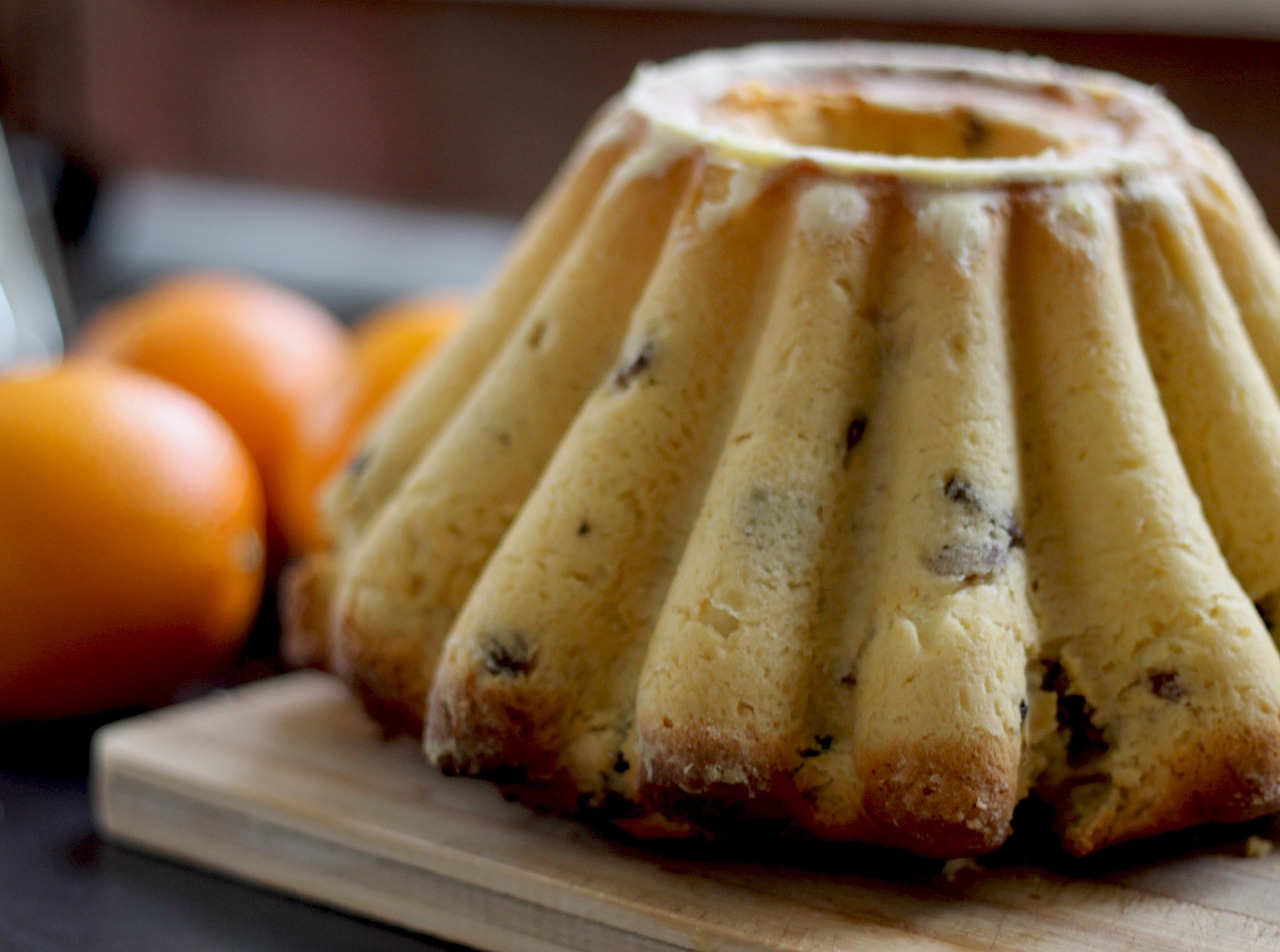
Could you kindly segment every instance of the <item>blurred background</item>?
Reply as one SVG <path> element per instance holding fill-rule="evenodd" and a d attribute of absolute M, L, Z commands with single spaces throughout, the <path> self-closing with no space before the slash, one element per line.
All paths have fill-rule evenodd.
<path fill-rule="evenodd" d="M 544 188 L 587 120 L 643 60 L 660 61 L 697 49 L 771 40 L 853 38 L 947 43 L 1018 50 L 1123 73 L 1162 87 L 1195 125 L 1213 132 L 1235 156 L 1273 223 L 1280 223 L 1280 0 L 506 0 L 0 0 L 0 365 L 56 351 L 99 306 L 177 269 L 214 267 L 255 274 L 297 289 L 349 321 L 402 294 L 476 287 L 495 269 L 519 218 Z M 336 949 L 387 952 L 438 946 L 111 846 L 94 835 L 89 803 L 89 737 L 111 712 L 70 721 L 0 726 L 0 946 L 17 952 Z M 275 609 L 270 576 L 246 657 L 228 684 L 277 671 Z M 130 596 L 144 606 L 150 578 L 144 567 Z M 79 535 L 63 542 L 69 553 L 86 548 Z M 115 529 L 97 542 L 121 542 Z M 244 399 L 256 424 L 259 405 Z"/>
<path fill-rule="evenodd" d="M 573 0 L 559 3 L 393 0 L 0 0 L 0 113 L 39 251 L 52 273 L 55 303 L 67 330 L 102 301 L 174 268 L 211 265 L 246 270 L 285 282 L 348 317 L 399 293 L 481 283 L 505 247 L 514 223 L 540 192 L 588 118 L 642 60 L 663 60 L 694 49 L 766 40 L 853 37 L 951 43 L 1021 50 L 1124 73 L 1163 87 L 1194 123 L 1215 133 L 1236 157 L 1274 223 L 1280 216 L 1280 4 L 1272 0 L 965 0 Z"/>

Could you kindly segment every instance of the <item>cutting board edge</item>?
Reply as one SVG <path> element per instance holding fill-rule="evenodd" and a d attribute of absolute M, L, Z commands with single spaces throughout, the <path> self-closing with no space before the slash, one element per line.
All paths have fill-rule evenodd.
<path fill-rule="evenodd" d="M 94 772 L 94 816 L 99 830 L 110 842 L 229 876 L 309 902 L 417 932 L 495 952 L 599 952 L 695 950 L 711 947 L 728 952 L 746 952 L 765 947 L 726 945 L 720 936 L 691 934 L 689 943 L 667 942 L 468 883 L 394 859 L 364 853 L 337 840 L 320 837 L 272 818 L 217 808 L 143 775 L 132 775 L 126 765 L 100 760 Z M 358 889 L 353 890 L 352 869 L 364 868 Z M 520 929 L 504 928 L 495 922 L 520 923 Z"/>

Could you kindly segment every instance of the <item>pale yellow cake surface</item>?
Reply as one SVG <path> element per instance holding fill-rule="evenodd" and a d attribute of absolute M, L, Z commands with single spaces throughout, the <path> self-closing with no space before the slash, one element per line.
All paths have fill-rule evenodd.
<path fill-rule="evenodd" d="M 347 678 L 383 723 L 423 734 L 427 756 L 449 771 L 488 776 L 542 808 L 595 811 L 645 835 L 759 830 L 890 845 L 937 857 L 982 854 L 1009 837 L 1015 808 L 1031 794 L 1050 804 L 1065 847 L 1076 854 L 1206 821 L 1241 821 L 1280 808 L 1280 657 L 1267 627 L 1280 583 L 1280 251 L 1229 159 L 1152 91 L 1125 80 L 1016 56 L 834 43 L 705 54 L 647 70 L 599 118 L 539 208 L 459 341 L 401 394 L 328 499 L 335 548 L 295 568 L 287 608 L 289 645 Z"/>

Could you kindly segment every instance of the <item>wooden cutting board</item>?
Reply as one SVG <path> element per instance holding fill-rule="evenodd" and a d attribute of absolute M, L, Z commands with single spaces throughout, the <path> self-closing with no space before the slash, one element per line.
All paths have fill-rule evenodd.
<path fill-rule="evenodd" d="M 1275 825 L 1168 844 L 1079 869 L 1072 875 L 1021 865 L 943 870 L 884 851 L 810 848 L 755 862 L 702 844 L 651 849 L 505 802 L 484 782 L 443 778 L 424 761 L 412 741 L 384 740 L 338 683 L 322 674 L 305 672 L 266 681 L 108 727 L 95 739 L 95 801 L 99 828 L 111 838 L 370 918 L 488 950 L 720 950 L 1150 949 L 1280 950 L 1280 850 L 1246 859 L 1245 833 L 1277 833 Z"/>

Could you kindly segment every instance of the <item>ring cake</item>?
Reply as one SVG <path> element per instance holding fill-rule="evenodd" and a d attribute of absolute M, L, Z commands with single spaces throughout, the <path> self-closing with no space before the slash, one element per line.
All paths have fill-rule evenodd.
<path fill-rule="evenodd" d="M 447 772 L 492 777 L 524 801 L 560 812 L 596 811 L 642 834 L 750 830 L 889 845 L 948 858 L 991 851 L 1009 836 L 1014 806 L 1033 793 L 1052 807 L 1065 848 L 1078 853 L 1207 821 L 1240 821 L 1280 809 L 1280 658 L 1269 631 L 1280 580 L 1280 250 L 1229 157 L 1148 87 L 1035 59 L 935 48 L 833 44 L 761 46 L 645 68 L 587 132 L 458 338 L 402 391 L 326 498 L 332 547 L 294 566 L 286 587 L 286 648 L 296 661 L 324 665 L 346 679 L 389 729 L 421 732 L 428 757 Z"/>

